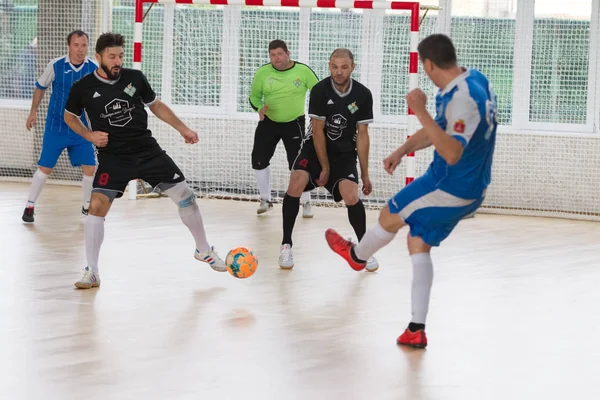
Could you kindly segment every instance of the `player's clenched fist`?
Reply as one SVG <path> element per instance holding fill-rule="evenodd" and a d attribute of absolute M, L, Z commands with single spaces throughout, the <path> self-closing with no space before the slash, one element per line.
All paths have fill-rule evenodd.
<path fill-rule="evenodd" d="M 105 147 L 108 143 L 108 133 L 100 131 L 94 131 L 89 134 L 88 140 L 92 142 L 96 147 Z"/>
<path fill-rule="evenodd" d="M 199 141 L 198 134 L 194 131 L 190 129 L 186 129 L 181 132 L 180 133 L 181 135 L 184 139 L 186 144 L 194 144 L 198 142 Z"/>
<path fill-rule="evenodd" d="M 427 96 L 425 94 L 422 90 L 417 88 L 408 93 L 406 97 L 406 100 L 409 107 L 415 114 L 419 114 L 425 111 L 426 109 Z"/>
<path fill-rule="evenodd" d="M 389 174 L 392 175 L 397 166 L 400 164 L 402 158 L 402 154 L 397 151 L 395 151 L 386 158 L 385 158 L 383 162 L 385 171 Z"/>

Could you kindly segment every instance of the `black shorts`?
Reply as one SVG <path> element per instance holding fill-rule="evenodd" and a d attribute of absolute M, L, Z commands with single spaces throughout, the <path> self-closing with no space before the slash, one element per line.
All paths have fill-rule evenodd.
<path fill-rule="evenodd" d="M 298 154 L 304 136 L 305 128 L 305 117 L 303 115 L 298 118 L 290 122 L 282 123 L 274 122 L 265 116 L 264 120 L 259 122 L 255 131 L 254 142 L 252 153 L 252 168 L 256 170 L 262 170 L 269 166 L 279 141 L 283 140 L 284 146 L 286 151 L 289 169 L 291 170 L 294 160 Z"/>
<path fill-rule="evenodd" d="M 358 184 L 357 156 L 356 153 L 344 153 L 346 154 L 334 155 L 328 154 L 330 168 L 330 172 L 328 181 L 324 186 L 332 195 L 335 201 L 338 202 L 342 200 L 338 185 L 339 182 L 345 179 L 349 180 Z M 305 141 L 293 165 L 293 170 L 303 170 L 308 172 L 310 179 L 305 191 L 309 191 L 317 187 L 316 182 L 322 170 L 312 139 Z"/>
<path fill-rule="evenodd" d="M 112 154 L 99 152 L 98 157 L 98 165 L 93 184 L 93 190 L 98 191 L 107 190 L 117 192 L 116 197 L 121 197 L 129 181 L 136 179 L 141 179 L 153 186 L 153 187 L 161 183 L 167 183 L 172 184 L 184 181 L 185 177 L 172 159 L 160 147 L 156 146 L 155 148 L 137 153 L 129 154 Z"/>

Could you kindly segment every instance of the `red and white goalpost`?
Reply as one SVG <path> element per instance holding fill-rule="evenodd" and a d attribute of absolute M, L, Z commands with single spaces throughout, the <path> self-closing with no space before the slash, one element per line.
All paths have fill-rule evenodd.
<path fill-rule="evenodd" d="M 397 74 L 408 73 L 408 91 L 418 87 L 418 58 L 417 47 L 419 40 L 420 12 L 423 9 L 437 9 L 437 7 L 420 6 L 420 2 L 409 2 L 395 1 L 391 2 L 379 1 L 320 0 L 136 0 L 135 11 L 135 18 L 133 64 L 134 69 L 141 69 L 142 63 L 142 44 L 144 20 L 145 16 L 144 9 L 145 3 L 159 4 L 233 6 L 304 8 L 356 10 L 402 10 L 410 13 L 410 34 L 409 59 L 407 69 L 399 70 Z M 415 179 L 415 153 L 410 153 L 403 163 L 404 169 L 404 184 L 407 185 Z M 416 131 L 416 117 L 407 106 L 407 115 L 405 115 L 403 131 L 406 128 L 406 140 Z M 136 199 L 136 182 L 130 182 L 129 199 Z M 399 92 L 394 94 L 403 98 L 407 92 Z M 401 143 L 394 143 L 394 148 Z M 372 160 L 377 163 L 381 160 Z"/>

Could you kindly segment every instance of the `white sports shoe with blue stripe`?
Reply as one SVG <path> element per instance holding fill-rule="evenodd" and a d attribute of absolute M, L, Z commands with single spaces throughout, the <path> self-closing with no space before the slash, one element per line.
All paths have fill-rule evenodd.
<path fill-rule="evenodd" d="M 95 287 L 99 287 L 101 282 L 100 279 L 99 274 L 93 273 L 92 269 L 87 265 L 83 270 L 83 275 L 79 281 L 74 284 L 77 288 L 82 289 L 89 289 Z"/>
<path fill-rule="evenodd" d="M 196 249 L 194 256 L 197 260 L 207 263 L 214 270 L 220 272 L 226 272 L 227 270 L 225 263 L 217 254 L 214 249 L 214 247 L 211 247 L 210 251 L 206 252 L 200 252 Z"/>

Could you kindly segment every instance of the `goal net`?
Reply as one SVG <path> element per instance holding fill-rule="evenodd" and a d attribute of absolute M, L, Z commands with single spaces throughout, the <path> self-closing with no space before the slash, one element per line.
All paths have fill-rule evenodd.
<path fill-rule="evenodd" d="M 331 52 L 338 47 L 347 47 L 354 53 L 357 66 L 352 77 L 371 89 L 374 99 L 375 123 L 369 127 L 371 142 L 369 174 L 373 183 L 373 192 L 364 203 L 380 204 L 409 180 L 424 171 L 432 154 L 426 153 L 409 157 L 394 176 L 387 175 L 381 167 L 381 161 L 416 129 L 414 116 L 410 116 L 404 98 L 409 89 L 418 85 L 433 94 L 433 87 L 424 79 L 418 80 L 416 49 L 418 37 L 435 32 L 436 23 L 435 12 L 426 13 L 418 3 L 402 2 L 350 2 L 320 1 L 318 9 L 313 2 L 288 2 L 289 7 L 274 6 L 250 7 L 230 5 L 223 6 L 179 4 L 174 0 L 162 5 L 148 4 L 137 13 L 134 42 L 141 42 L 142 54 L 133 54 L 135 67 L 141 67 L 155 89 L 201 136 L 198 146 L 186 146 L 174 131 L 160 122 L 153 123 L 153 131 L 159 140 L 176 159 L 191 184 L 204 196 L 241 199 L 259 199 L 255 173 L 251 165 L 251 153 L 258 116 L 249 105 L 249 93 L 253 76 L 258 68 L 268 62 L 268 43 L 277 38 L 287 43 L 292 59 L 309 65 L 321 80 L 329 75 L 328 62 Z M 289 181 L 289 170 L 282 142 L 271 162 L 271 178 L 272 195 L 276 202 L 283 197 Z M 330 196 L 323 188 L 312 192 L 313 201 L 328 205 L 334 205 Z M 432 95 L 429 103 L 432 113 L 434 101 Z"/>

